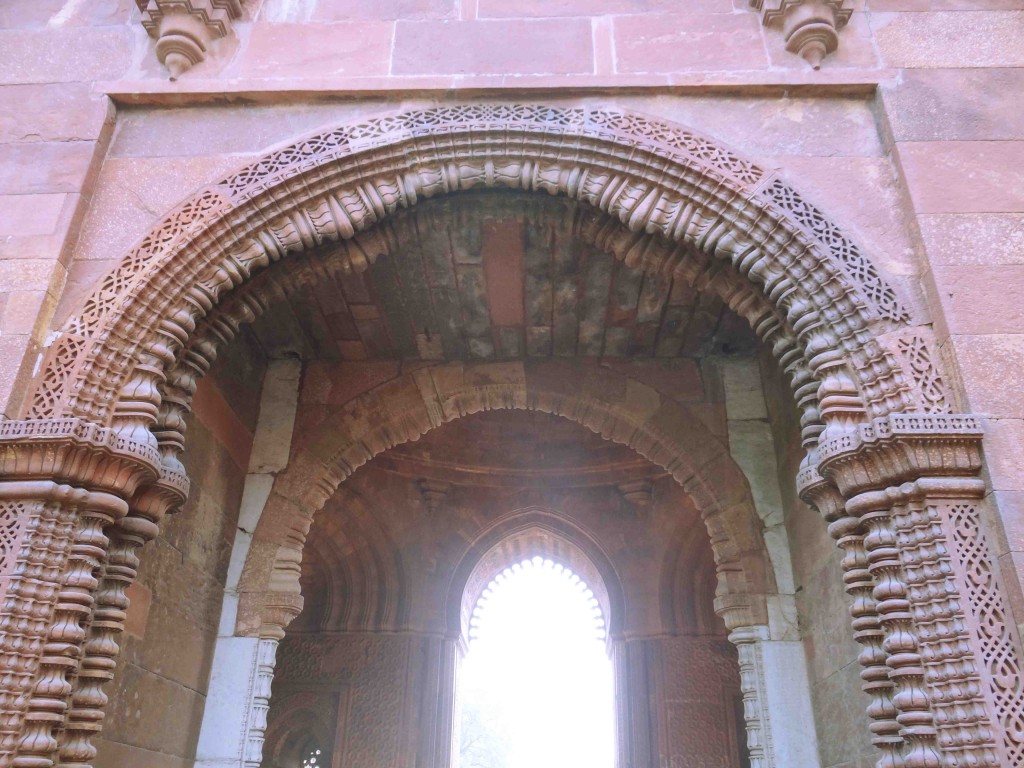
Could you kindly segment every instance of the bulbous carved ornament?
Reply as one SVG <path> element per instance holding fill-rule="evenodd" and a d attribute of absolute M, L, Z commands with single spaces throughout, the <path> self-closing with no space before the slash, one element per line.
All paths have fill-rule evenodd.
<path fill-rule="evenodd" d="M 815 70 L 819 69 L 824 58 L 837 49 L 839 44 L 838 31 L 848 23 L 853 11 L 848 5 L 848 0 L 750 0 L 750 5 L 761 14 L 762 22 L 765 26 L 781 26 L 787 50 L 804 58 Z"/>
<path fill-rule="evenodd" d="M 184 72 L 205 59 L 207 49 L 211 42 L 227 35 L 231 30 L 232 21 L 241 15 L 240 0 L 135 0 L 142 14 L 142 24 L 151 36 L 157 40 L 156 47 L 157 57 L 170 73 L 170 79 L 175 80 Z"/>

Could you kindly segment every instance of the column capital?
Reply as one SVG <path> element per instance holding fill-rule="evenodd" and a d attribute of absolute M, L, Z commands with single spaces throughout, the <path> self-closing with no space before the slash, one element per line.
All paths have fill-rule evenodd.
<path fill-rule="evenodd" d="M 912 414 L 889 414 L 832 435 L 817 447 L 813 462 L 820 476 L 835 483 L 845 498 L 871 490 L 879 490 L 914 482 L 926 477 L 973 478 L 981 470 L 981 443 L 983 432 L 979 418 L 970 414 Z M 813 474 L 807 469 L 806 487 L 809 491 L 815 484 Z"/>
<path fill-rule="evenodd" d="M 153 444 L 136 440 L 113 429 L 75 418 L 16 420 L 0 420 L 0 475 L 8 482 L 50 480 L 92 490 L 113 493 L 127 499 L 144 486 L 157 481 L 179 492 L 187 492 L 188 480 L 178 472 L 162 469 L 160 455 Z"/>

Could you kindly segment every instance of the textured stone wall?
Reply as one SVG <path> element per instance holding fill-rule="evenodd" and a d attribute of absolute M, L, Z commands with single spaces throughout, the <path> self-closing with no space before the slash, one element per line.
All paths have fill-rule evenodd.
<path fill-rule="evenodd" d="M 257 350 L 237 348 L 226 356 L 201 385 L 188 428 L 189 450 L 183 460 L 195 484 L 183 510 L 166 521 L 160 537 L 143 550 L 139 579 L 128 594 L 132 601 L 117 675 L 108 691 L 111 701 L 96 764 L 105 768 L 184 768 L 192 765 L 204 706 L 227 569 L 259 401 L 260 387 L 265 364 Z"/>
<path fill-rule="evenodd" d="M 177 200 L 277 144 L 320 127 L 444 99 L 482 96 L 498 100 L 598 101 L 686 122 L 772 168 L 846 227 L 915 304 L 915 314 L 933 319 L 959 408 L 985 415 L 988 472 L 1001 520 L 994 521 L 995 541 L 1014 599 L 1017 619 L 1024 617 L 1018 568 L 1024 544 L 1019 525 L 1024 486 L 1017 459 L 1024 441 L 1024 406 L 1012 385 L 1024 371 L 1021 324 L 1024 191 L 1018 169 L 1024 161 L 1024 114 L 1019 108 L 1024 62 L 1024 10 L 1013 0 L 871 0 L 856 4 L 839 46 L 817 73 L 785 49 L 780 30 L 764 27 L 742 0 L 706 0 L 685 4 L 634 0 L 357 2 L 353 0 L 250 0 L 226 37 L 212 43 L 205 60 L 171 85 L 131 0 L 7 0 L 0 8 L 0 396 L 5 416 L 16 413 L 41 349 L 103 273 Z M 121 742 L 181 756 L 198 716 L 183 704 L 168 715 L 183 722 L 176 744 L 146 742 L 160 713 L 120 694 L 134 674 L 138 694 L 172 677 L 181 701 L 198 702 L 205 676 L 195 669 L 161 667 L 154 624 L 208 628 L 216 622 L 212 599 L 187 623 L 173 598 L 186 575 L 211 592 L 220 572 L 248 444 L 210 388 L 201 390 L 185 462 L 194 475 L 190 505 L 147 550 L 102 755 L 110 761 Z M 779 417 L 780 474 L 826 766 L 867 753 L 856 673 L 835 554 L 817 519 L 791 493 L 799 454 L 788 417 Z M 249 373 L 218 385 L 237 422 L 252 431 L 253 396 L 236 387 Z M 200 670 L 208 653 L 202 641 L 188 648 Z M 633 86 L 634 94 L 608 96 L 608 86 Z"/>

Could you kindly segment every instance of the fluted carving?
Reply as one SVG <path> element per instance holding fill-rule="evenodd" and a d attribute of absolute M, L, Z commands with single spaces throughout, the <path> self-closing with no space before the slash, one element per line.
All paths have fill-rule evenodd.
<path fill-rule="evenodd" d="M 91 740 L 100 732 L 108 698 L 102 688 L 113 678 L 129 605 L 126 593 L 136 578 L 139 565 L 139 550 L 157 535 L 160 522 L 168 511 L 176 508 L 185 500 L 185 491 L 178 484 L 165 481 L 164 477 L 145 489 L 132 501 L 130 513 L 110 528 L 110 546 L 102 578 L 98 587 L 88 638 L 83 647 L 83 656 L 65 725 L 58 764 L 62 768 L 91 768 L 96 752 Z"/>
<path fill-rule="evenodd" d="M 830 524 L 830 532 L 844 552 L 842 564 L 845 589 L 852 599 L 850 610 L 854 638 L 863 648 L 857 659 L 862 667 L 861 677 L 863 689 L 871 698 L 866 712 L 871 719 L 872 741 L 883 754 L 879 766 L 897 766 L 902 764 L 903 739 L 900 735 L 893 698 L 893 684 L 890 679 L 886 652 L 883 646 L 884 633 L 879 616 L 874 592 L 875 581 L 868 567 L 868 558 L 864 542 L 865 532 L 863 522 L 850 516 Z"/>
<path fill-rule="evenodd" d="M 253 683 L 253 688 L 249 711 L 247 717 L 243 765 L 247 768 L 259 768 L 262 760 L 274 671 L 276 660 L 276 652 L 280 638 L 276 637 L 260 638 L 257 648 L 256 668 Z"/>
<path fill-rule="evenodd" d="M 0 475 L 24 478 L 0 483 L 0 497 L 27 510 L 26 537 L 6 585 L 0 621 L 0 700 L 4 714 L 0 720 L 0 766 L 43 768 L 54 765 L 67 713 L 80 705 L 83 713 L 92 696 L 75 700 L 76 681 L 84 671 L 83 684 L 98 668 L 85 663 L 90 654 L 84 650 L 93 622 L 103 568 L 107 561 L 108 529 L 129 511 L 124 498 L 142 483 L 157 478 L 159 457 L 151 444 L 73 418 L 46 422 L 3 422 L 0 426 Z M 65 479 L 68 483 L 54 483 L 53 477 Z"/>
<path fill-rule="evenodd" d="M 37 681 L 26 706 L 23 731 L 13 763 L 16 768 L 49 768 L 55 764 L 54 758 L 59 745 L 55 735 L 64 722 L 73 690 L 72 681 L 81 668 L 84 640 L 88 634 L 100 569 L 106 560 L 108 540 L 104 528 L 127 514 L 127 504 L 110 494 L 91 494 L 83 491 L 70 494 L 69 502 L 78 512 L 77 528 L 68 553 L 68 557 L 49 632 L 42 650 Z"/>
<path fill-rule="evenodd" d="M 769 741 L 771 732 L 767 707 L 762 653 L 760 643 L 768 638 L 768 628 L 764 626 L 738 627 L 729 634 L 729 640 L 737 647 L 740 678 L 740 687 L 743 700 L 743 708 L 751 768 L 774 768 L 771 761 L 772 749 Z"/>
<path fill-rule="evenodd" d="M 924 686 L 924 670 L 918 647 L 916 628 L 913 621 L 896 537 L 885 496 L 881 493 L 881 498 L 857 499 L 851 503 L 869 504 L 860 516 L 868 531 L 863 540 L 868 569 L 875 581 L 873 593 L 878 618 L 884 634 L 882 646 L 887 655 L 886 661 L 894 688 L 892 702 L 897 711 L 896 720 L 900 727 L 900 735 L 907 744 L 900 765 L 910 768 L 940 768 L 940 759 L 936 749 L 936 735 L 929 696 Z"/>

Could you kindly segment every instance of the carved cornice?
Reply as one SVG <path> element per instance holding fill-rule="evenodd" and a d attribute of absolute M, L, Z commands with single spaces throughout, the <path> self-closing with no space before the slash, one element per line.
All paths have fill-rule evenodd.
<path fill-rule="evenodd" d="M 879 490 L 916 481 L 924 477 L 945 477 L 972 478 L 980 472 L 982 428 L 978 417 L 962 414 L 891 414 L 859 425 L 855 428 L 822 441 L 817 448 L 818 469 L 822 476 L 835 482 L 845 498 L 869 490 Z M 809 473 L 805 479 L 813 480 Z"/>
<path fill-rule="evenodd" d="M 129 496 L 143 483 L 161 477 L 160 455 L 152 444 L 139 442 L 112 429 L 75 418 L 18 421 L 10 420 L 0 421 L 0 476 L 9 481 L 44 479 L 58 479 L 77 486 Z M 165 472 L 163 481 L 174 488 L 187 491 L 187 479 Z"/>
<path fill-rule="evenodd" d="M 168 69 L 172 80 L 196 64 L 204 60 L 210 43 L 229 34 L 232 28 L 232 22 L 241 16 L 241 0 L 135 0 L 142 14 L 141 23 L 150 35 L 157 40 L 156 49 L 157 57 Z"/>
<path fill-rule="evenodd" d="M 764 26 L 781 26 L 787 50 L 801 56 L 816 70 L 820 68 L 822 60 L 837 49 L 839 44 L 838 31 L 847 24 L 853 12 L 848 5 L 848 0 L 749 0 L 750 6 L 760 13 Z"/>

